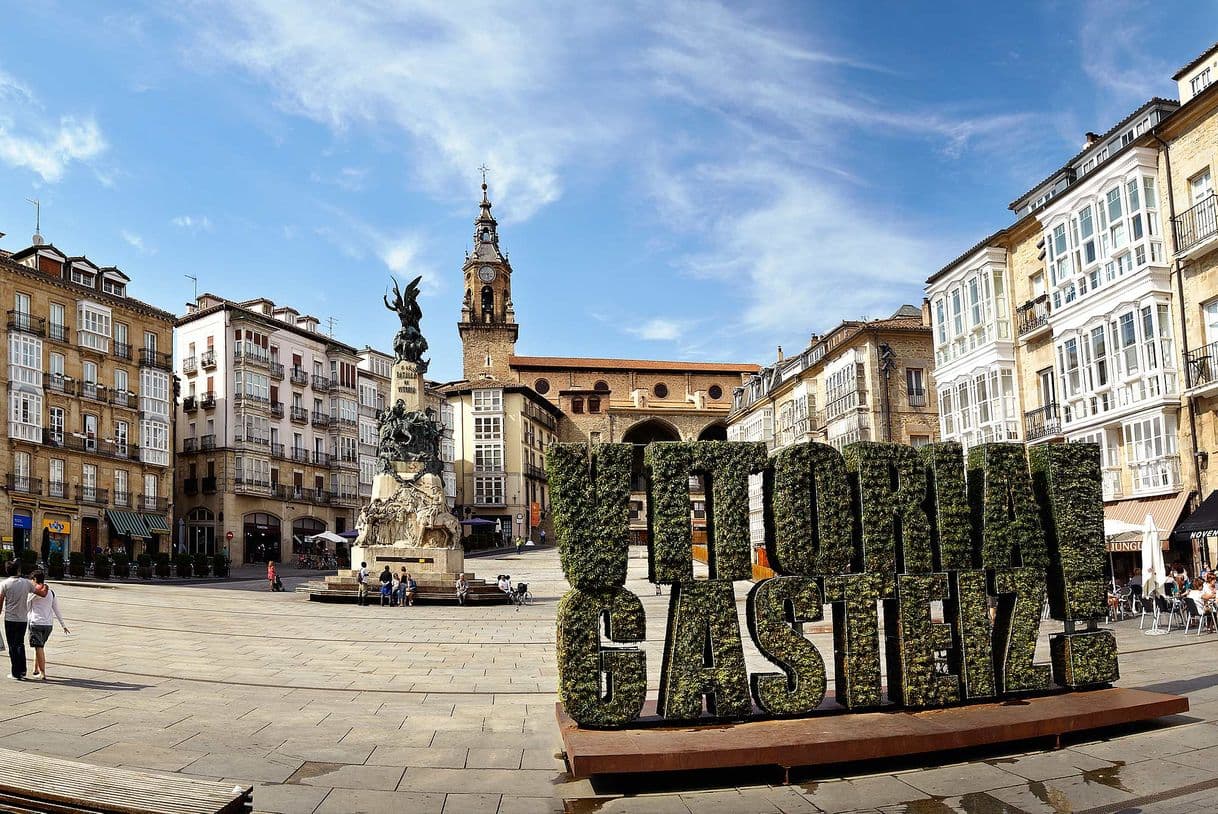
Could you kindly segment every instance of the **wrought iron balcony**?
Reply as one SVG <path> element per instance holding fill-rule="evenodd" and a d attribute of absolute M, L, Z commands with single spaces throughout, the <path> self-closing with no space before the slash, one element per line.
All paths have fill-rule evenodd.
<path fill-rule="evenodd" d="M 209 348 L 200 355 L 200 365 L 204 370 L 213 369 L 217 366 L 215 350 Z"/>
<path fill-rule="evenodd" d="M 26 476 L 18 476 L 11 473 L 6 475 L 6 487 L 9 492 L 14 492 L 35 495 L 40 495 L 42 491 L 42 480 L 37 478 L 33 478 Z"/>
<path fill-rule="evenodd" d="M 214 391 L 207 391 L 201 396 L 200 403 L 201 407 L 206 410 L 214 409 L 216 405 L 216 397 Z"/>
<path fill-rule="evenodd" d="M 285 405 L 281 402 L 275 402 L 270 405 L 270 410 L 272 417 L 279 418 L 283 418 L 285 414 Z"/>
<path fill-rule="evenodd" d="M 217 488 L 217 479 L 213 476 L 206 476 L 201 479 L 201 489 L 204 494 L 212 494 L 216 492 Z"/>
<path fill-rule="evenodd" d="M 44 380 L 44 387 L 47 391 L 69 395 L 75 395 L 76 391 L 76 382 L 60 374 L 49 374 Z"/>
<path fill-rule="evenodd" d="M 1186 367 L 1187 387 L 1191 389 L 1213 384 L 1218 381 L 1218 342 L 1214 342 L 1197 349 L 1191 350 L 1186 357 Z"/>
<path fill-rule="evenodd" d="M 312 385 L 314 389 L 320 392 L 325 392 L 329 390 L 331 386 L 331 382 L 329 378 L 315 374 L 312 377 Z"/>
<path fill-rule="evenodd" d="M 63 481 L 56 481 L 52 480 L 47 483 L 47 494 L 49 497 L 62 499 L 67 497 L 67 484 Z"/>
<path fill-rule="evenodd" d="M 283 380 L 285 371 L 283 364 L 278 362 L 270 361 L 270 376 L 277 380 Z"/>
<path fill-rule="evenodd" d="M 295 447 L 291 449 L 291 458 L 294 462 L 303 463 L 308 463 L 310 459 L 310 454 L 307 449 L 299 447 Z"/>
<path fill-rule="evenodd" d="M 46 318 L 38 317 L 18 310 L 8 310 L 8 316 L 7 327 L 9 331 L 17 331 L 42 336 L 46 336 Z"/>
<path fill-rule="evenodd" d="M 109 490 L 83 485 L 76 485 L 76 499 L 78 503 L 102 506 L 106 505 L 109 499 Z"/>
<path fill-rule="evenodd" d="M 1055 402 L 1024 413 L 1025 438 L 1028 442 L 1044 438 L 1060 435 L 1062 431 L 1063 416 L 1067 414 L 1068 409 Z"/>
<path fill-rule="evenodd" d="M 128 390 L 112 390 L 110 393 L 110 401 L 113 405 L 130 409 L 136 409 L 137 398 L 135 394 Z"/>
<path fill-rule="evenodd" d="M 65 343 L 70 343 L 70 333 L 68 328 L 65 324 L 49 322 L 47 327 L 48 333 L 48 338 L 54 341 Z"/>
<path fill-rule="evenodd" d="M 216 438 L 214 434 L 200 436 L 200 449 L 206 451 L 215 449 L 216 445 Z"/>
<path fill-rule="evenodd" d="M 1176 217 L 1173 222 L 1177 254 L 1185 254 L 1218 235 L 1218 199 L 1213 191 L 1193 206 Z"/>
<path fill-rule="evenodd" d="M 292 384 L 302 386 L 308 385 L 309 380 L 309 374 L 301 368 L 297 367 L 293 367 L 290 372 L 290 380 Z"/>
<path fill-rule="evenodd" d="M 183 490 L 184 494 L 191 496 L 198 494 L 199 484 L 198 478 L 187 478 L 183 480 Z"/>
<path fill-rule="evenodd" d="M 315 465 L 324 466 L 329 466 L 331 461 L 332 456 L 327 453 L 316 451 L 312 452 L 312 461 Z"/>
<path fill-rule="evenodd" d="M 82 382 L 80 385 L 80 396 L 92 400 L 104 402 L 108 401 L 108 396 L 107 389 L 104 385 L 100 385 L 95 382 Z"/>
<path fill-rule="evenodd" d="M 182 359 L 182 369 L 184 374 L 192 374 L 196 372 L 198 367 L 198 362 L 197 357 L 192 356 Z"/>
<path fill-rule="evenodd" d="M 113 343 L 113 355 L 117 358 L 129 361 L 132 359 L 132 348 L 130 344 L 118 342 L 117 341 Z"/>
<path fill-rule="evenodd" d="M 319 427 L 323 428 L 328 427 L 331 423 L 331 417 L 326 413 L 315 411 L 311 415 L 311 422 L 314 427 Z"/>
<path fill-rule="evenodd" d="M 272 443 L 270 446 L 270 451 L 272 456 L 278 458 L 286 458 L 285 445 L 281 443 Z"/>
<path fill-rule="evenodd" d="M 133 495 L 130 491 L 115 491 L 113 494 L 113 505 L 120 508 L 126 508 L 131 506 Z"/>
<path fill-rule="evenodd" d="M 1047 294 L 1043 294 L 1019 306 L 1017 310 L 1017 328 L 1019 336 L 1031 334 L 1047 326 L 1050 312 L 1050 302 Z"/>
<path fill-rule="evenodd" d="M 154 495 L 149 495 L 145 494 L 137 497 L 135 505 L 136 509 L 141 511 L 162 513 L 168 511 L 168 498 Z"/>
<path fill-rule="evenodd" d="M 140 348 L 139 363 L 142 366 L 152 367 L 172 372 L 172 355 L 168 353 L 164 353 L 148 348 Z"/>
<path fill-rule="evenodd" d="M 198 409 L 198 402 L 195 396 L 188 396 L 183 399 L 182 405 L 184 412 L 192 412 Z"/>
<path fill-rule="evenodd" d="M 192 437 L 184 438 L 182 450 L 183 454 L 189 454 L 197 452 L 199 448 L 198 438 Z"/>
<path fill-rule="evenodd" d="M 290 409 L 290 421 L 303 424 L 308 422 L 309 418 L 309 411 L 303 407 L 293 406 Z"/>

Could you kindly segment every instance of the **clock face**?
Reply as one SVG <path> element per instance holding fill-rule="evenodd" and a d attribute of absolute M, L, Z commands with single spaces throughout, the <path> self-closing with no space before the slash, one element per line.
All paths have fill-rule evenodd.
<path fill-rule="evenodd" d="M 492 267 L 486 266 L 482 266 L 479 270 L 478 275 L 480 280 L 485 283 L 491 282 L 495 279 L 496 271 Z"/>

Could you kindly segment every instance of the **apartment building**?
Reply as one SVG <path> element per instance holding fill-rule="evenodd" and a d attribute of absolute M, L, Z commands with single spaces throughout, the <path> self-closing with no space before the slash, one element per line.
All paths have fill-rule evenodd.
<path fill-rule="evenodd" d="M 129 277 L 115 267 L 100 267 L 84 256 L 71 256 L 36 235 L 31 246 L 13 253 L 0 252 L 0 295 L 11 304 L 6 320 L 9 418 L 0 463 L 6 475 L 0 505 L 6 518 L 4 548 L 92 552 L 108 545 L 134 554 L 169 550 L 171 543 L 172 456 L 170 414 L 173 316 L 128 295 Z"/>
<path fill-rule="evenodd" d="M 324 531 L 339 533 L 353 529 L 360 501 L 360 416 L 357 368 L 361 360 L 358 350 L 318 331 L 318 319 L 264 298 L 236 302 L 204 293 L 177 322 L 173 337 L 183 400 L 177 414 L 179 449 L 177 496 L 190 552 L 226 551 L 235 563 L 287 559 L 303 549 L 302 538 Z"/>

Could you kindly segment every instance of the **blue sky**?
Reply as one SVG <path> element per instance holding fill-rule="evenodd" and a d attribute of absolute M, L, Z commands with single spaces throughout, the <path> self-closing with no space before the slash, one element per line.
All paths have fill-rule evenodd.
<path fill-rule="evenodd" d="M 0 227 L 7 250 L 27 246 L 34 222 L 28 196 L 42 199 L 42 233 L 62 249 L 126 270 L 135 296 L 180 313 L 194 285 L 234 299 L 265 295 L 336 323 L 336 337 L 388 349 L 396 321 L 378 302 L 390 275 L 425 277 L 424 320 L 436 379 L 459 378 L 460 270 L 478 207 L 478 165 L 487 163 L 503 247 L 512 258 L 520 353 L 769 362 L 778 343 L 793 351 L 843 318 L 886 316 L 903 302 L 920 302 L 924 277 L 1012 216 L 1005 205 L 1077 151 L 1086 130 L 1102 131 L 1152 95 L 1176 96 L 1170 74 L 1218 38 L 1218 6 L 1208 3 L 772 3 L 744 10 L 726 2 L 490 3 L 287 0 L 139 3 L 10 2 L 0 37 Z"/>

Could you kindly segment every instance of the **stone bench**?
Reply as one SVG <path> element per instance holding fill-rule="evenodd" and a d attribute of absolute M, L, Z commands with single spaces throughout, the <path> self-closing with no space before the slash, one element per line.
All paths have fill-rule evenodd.
<path fill-rule="evenodd" d="M 131 769 L 105 767 L 0 748 L 0 811 L 106 814 L 243 814 L 253 809 L 253 789 L 249 787 Z"/>

